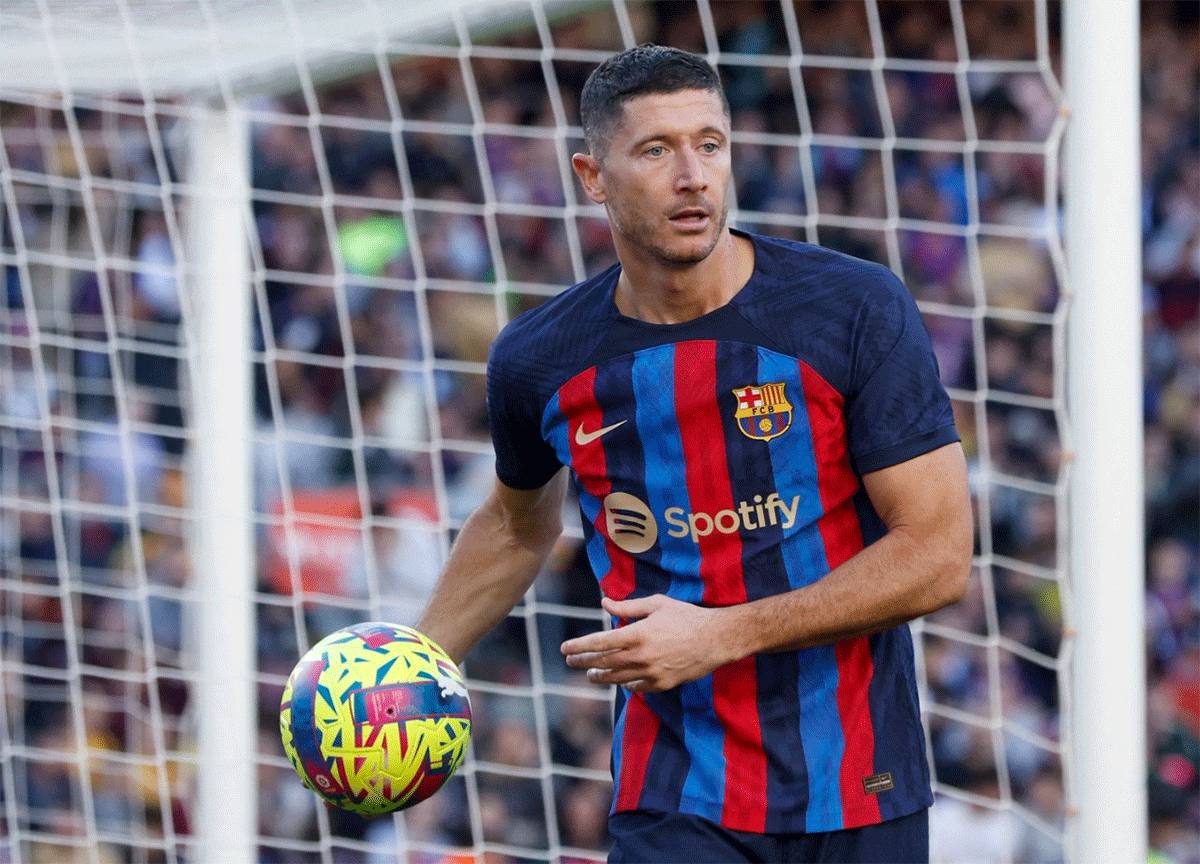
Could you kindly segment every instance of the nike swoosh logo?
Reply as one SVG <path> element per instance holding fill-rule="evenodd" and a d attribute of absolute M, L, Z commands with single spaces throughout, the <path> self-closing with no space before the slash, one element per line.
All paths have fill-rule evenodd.
<path fill-rule="evenodd" d="M 575 443 L 580 446 L 586 446 L 606 434 L 625 424 L 627 421 L 623 420 L 613 424 L 596 430 L 591 432 L 585 432 L 582 424 L 577 428 L 575 436 Z"/>

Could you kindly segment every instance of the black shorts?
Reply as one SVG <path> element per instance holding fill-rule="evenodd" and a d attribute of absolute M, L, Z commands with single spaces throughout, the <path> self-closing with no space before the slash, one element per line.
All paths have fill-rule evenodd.
<path fill-rule="evenodd" d="M 687 814 L 640 811 L 616 813 L 608 819 L 612 841 L 608 864 L 735 864 L 740 861 L 761 864 L 908 864 L 926 864 L 929 860 L 928 809 L 923 809 L 915 814 L 860 828 L 809 834 L 762 834 L 731 831 L 703 818 Z"/>

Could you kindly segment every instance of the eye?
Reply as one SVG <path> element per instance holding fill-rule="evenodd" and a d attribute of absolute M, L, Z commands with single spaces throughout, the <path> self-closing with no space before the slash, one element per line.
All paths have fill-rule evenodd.
<path fill-rule="evenodd" d="M 653 157 L 662 156 L 665 152 L 665 148 L 661 145 L 654 145 L 646 149 L 646 155 Z"/>
<path fill-rule="evenodd" d="M 708 141 L 701 144 L 701 149 L 707 154 L 714 154 L 720 150 L 720 145 L 716 142 L 712 141 Z"/>

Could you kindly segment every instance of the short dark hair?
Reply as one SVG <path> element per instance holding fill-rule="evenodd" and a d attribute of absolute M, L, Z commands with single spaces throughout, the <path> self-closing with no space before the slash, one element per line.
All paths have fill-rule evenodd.
<path fill-rule="evenodd" d="M 706 90 L 718 93 L 727 116 L 730 110 L 717 71 L 702 55 L 650 43 L 644 43 L 612 56 L 599 65 L 589 76 L 581 92 L 580 117 L 585 140 L 591 154 L 602 159 L 620 118 L 626 101 L 642 95 L 678 92 L 684 90 Z"/>

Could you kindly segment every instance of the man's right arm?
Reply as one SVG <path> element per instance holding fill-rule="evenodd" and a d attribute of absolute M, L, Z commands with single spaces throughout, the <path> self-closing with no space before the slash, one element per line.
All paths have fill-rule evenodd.
<path fill-rule="evenodd" d="M 513 609 L 538 575 L 562 529 L 561 513 L 565 494 L 567 471 L 561 470 L 546 485 L 534 490 L 518 490 L 497 480 L 491 494 L 466 521 L 453 546 L 447 564 L 415 628 L 441 646 L 454 661 L 460 664 L 469 651 Z"/>

